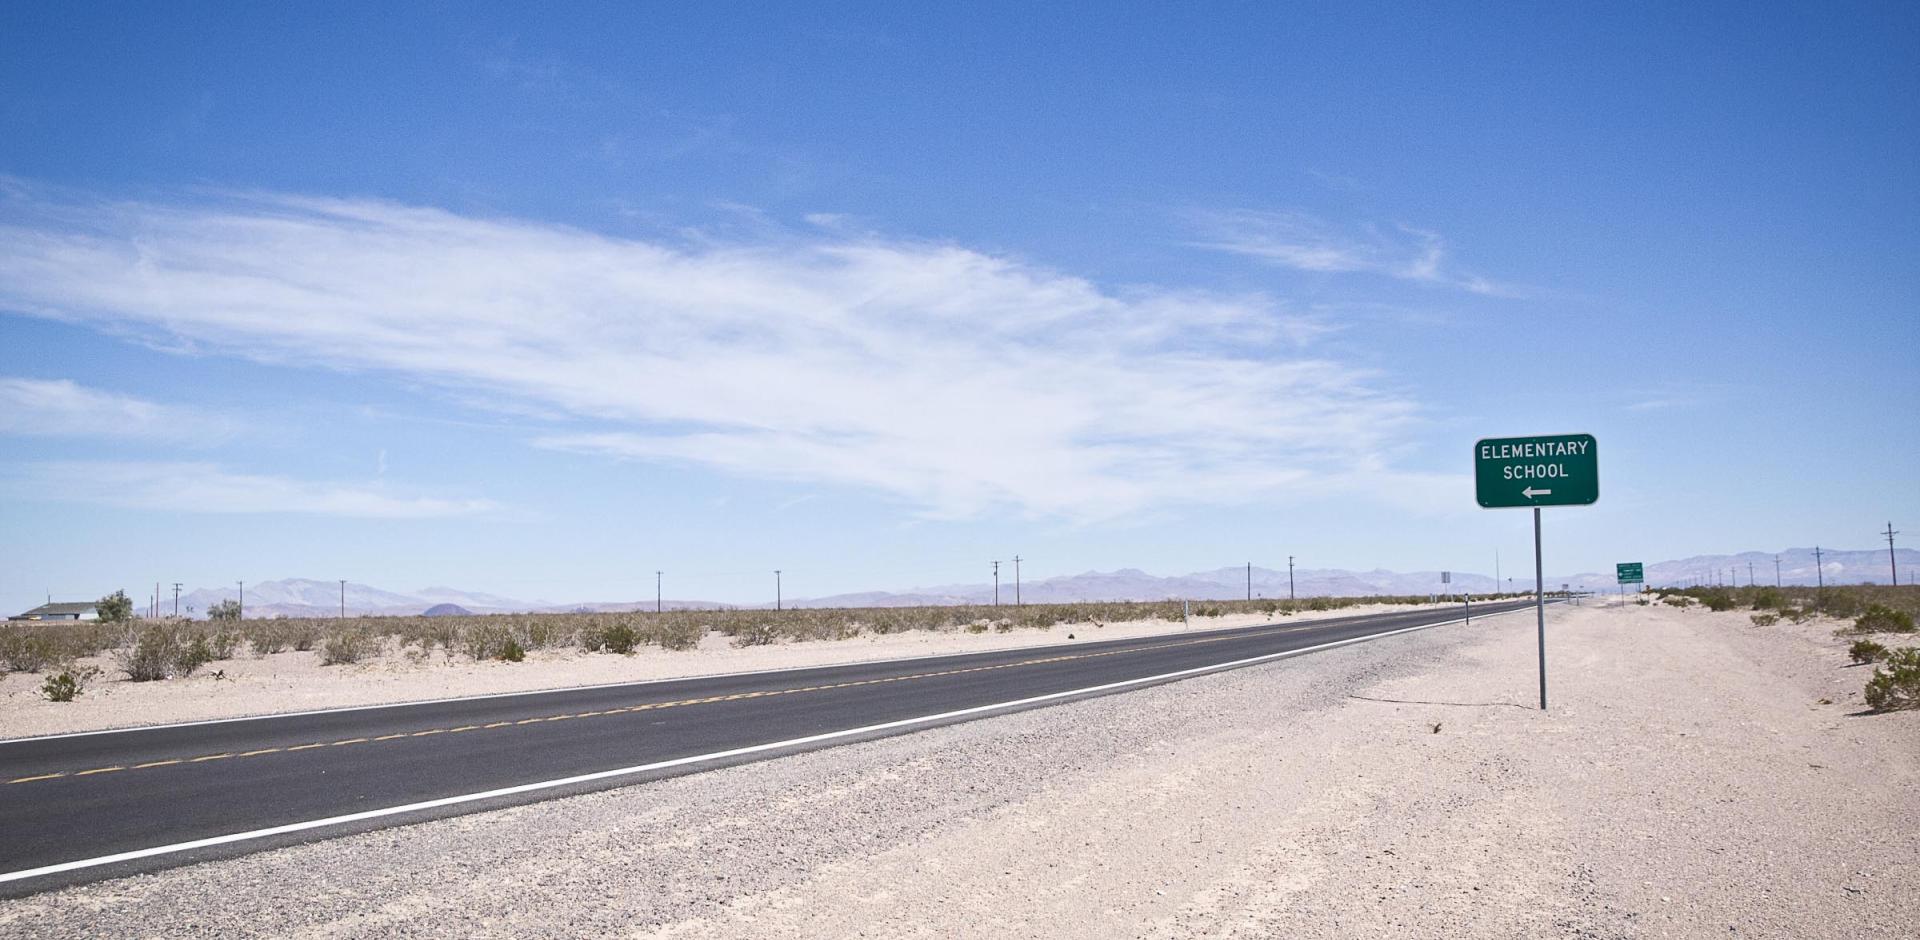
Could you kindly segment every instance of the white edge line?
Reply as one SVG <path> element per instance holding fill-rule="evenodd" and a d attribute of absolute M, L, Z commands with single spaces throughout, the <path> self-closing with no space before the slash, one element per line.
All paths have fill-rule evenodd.
<path fill-rule="evenodd" d="M 11 744 L 262 720 L 443 704 L 513 697 L 545 695 L 708 679 L 764 675 L 852 666 L 910 662 L 924 660 L 1038 650 L 1069 645 L 1069 640 L 1059 642 L 981 650 L 924 654 L 905 657 L 844 661 L 733 672 L 720 672 L 504 692 L 442 698 L 322 708 L 290 712 L 277 712 L 180 722 L 58 733 L 19 738 L 0 738 L 0 749 Z M 1443 605 L 1422 605 L 1376 614 L 1357 614 L 1315 619 L 1274 621 L 1267 623 L 1193 630 L 1173 631 L 1093 642 L 1121 642 L 1181 635 L 1190 636 L 1295 624 L 1327 624 L 1331 621 L 1437 610 Z"/>
<path fill-rule="evenodd" d="M 847 738 L 876 732 L 933 723 L 1079 696 L 1231 669 L 1463 622 L 1456 619 L 1172 672 L 1009 701 L 697 755 L 324 818 L 55 864 L 38 868 L 0 874 L 0 884 L 88 868 L 421 811 L 534 792 L 781 749 Z"/>

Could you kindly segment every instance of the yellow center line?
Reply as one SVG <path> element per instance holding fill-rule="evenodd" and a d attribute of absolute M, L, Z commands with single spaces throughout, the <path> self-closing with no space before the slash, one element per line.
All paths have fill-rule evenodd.
<path fill-rule="evenodd" d="M 1034 658 L 1013 662 L 800 687 L 718 695 L 673 701 L 644 703 L 603 710 L 500 721 L 484 724 L 432 729 L 281 747 L 270 747 L 236 753 L 230 752 L 195 757 L 158 760 L 128 767 L 114 766 L 71 772 L 56 772 L 10 779 L 7 785 L 107 773 L 127 769 L 145 769 L 176 765 L 348 745 L 541 723 L 775 696 L 853 688 L 886 683 L 935 678 L 1136 653 L 1281 634 L 1316 628 L 1317 623 L 1251 633 L 1189 639 L 1125 649 Z"/>

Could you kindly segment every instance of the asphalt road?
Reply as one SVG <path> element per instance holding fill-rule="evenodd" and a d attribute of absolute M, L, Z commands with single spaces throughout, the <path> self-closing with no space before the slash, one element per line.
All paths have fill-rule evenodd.
<path fill-rule="evenodd" d="M 667 681 L 0 742 L 0 895 L 12 895 L 363 830 L 621 785 L 1135 687 L 1186 671 L 1209 671 L 1248 660 L 1459 619 L 1457 607 L 1029 649 Z M 1474 606 L 1475 615 L 1525 608 L 1532 601 Z"/>

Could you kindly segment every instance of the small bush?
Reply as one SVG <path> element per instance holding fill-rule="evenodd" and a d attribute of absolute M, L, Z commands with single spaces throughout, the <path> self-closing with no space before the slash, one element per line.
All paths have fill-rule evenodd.
<path fill-rule="evenodd" d="M 1769 613 L 1755 613 L 1750 615 L 1750 620 L 1754 625 L 1763 627 L 1776 625 L 1780 618 L 1777 614 Z"/>
<path fill-rule="evenodd" d="M 1865 689 L 1865 701 L 1873 710 L 1882 711 L 1920 707 L 1920 648 L 1902 648 L 1887 652 L 1881 665 L 1876 668 Z"/>
<path fill-rule="evenodd" d="M 509 662 L 522 662 L 525 658 L 525 650 L 516 638 L 509 636 L 502 645 L 498 654 L 498 659 Z"/>
<path fill-rule="evenodd" d="M 227 599 L 218 602 L 211 606 L 207 612 L 210 620 L 217 623 L 239 622 L 243 611 L 239 601 L 232 599 Z"/>
<path fill-rule="evenodd" d="M 1854 630 L 1861 632 L 1911 633 L 1916 631 L 1915 622 L 1911 614 L 1874 603 L 1855 619 Z"/>
<path fill-rule="evenodd" d="M 1752 608 L 1757 611 L 1766 610 L 1777 610 L 1787 605 L 1786 598 L 1782 591 L 1773 587 L 1762 587 L 1755 593 Z"/>
<path fill-rule="evenodd" d="M 280 652 L 288 648 L 288 633 L 275 624 L 257 620 L 245 633 L 254 655 L 261 656 Z"/>
<path fill-rule="evenodd" d="M 207 644 L 213 660 L 220 661 L 232 659 L 243 637 L 239 630 L 219 630 L 207 635 Z"/>
<path fill-rule="evenodd" d="M 463 632 L 460 638 L 463 652 L 475 661 L 502 659 L 505 647 L 513 638 L 504 625 L 493 622 L 483 622 L 472 626 Z"/>
<path fill-rule="evenodd" d="M 372 644 L 364 634 L 353 629 L 326 637 L 321 652 L 321 662 L 322 666 L 356 663 L 370 653 Z"/>
<path fill-rule="evenodd" d="M 45 632 L 29 632 L 23 629 L 0 628 L 0 666 L 4 666 L 3 671 L 12 671 L 38 673 L 60 656 L 60 646 L 53 636 Z"/>
<path fill-rule="evenodd" d="M 184 678 L 211 659 L 204 636 L 187 637 L 179 630 L 167 625 L 154 625 L 141 631 L 130 649 L 119 651 L 116 656 L 120 668 L 134 682 L 155 681 L 172 677 Z"/>
<path fill-rule="evenodd" d="M 1662 597 L 1662 603 L 1679 608 L 1683 609 L 1693 604 L 1693 599 L 1687 596 L 1674 594 L 1676 595 L 1667 595 Z"/>
<path fill-rule="evenodd" d="M 49 700 L 55 702 L 71 702 L 81 694 L 99 673 L 98 669 L 92 666 L 80 667 L 69 666 L 61 671 L 48 676 L 42 686 L 42 694 Z"/>
<path fill-rule="evenodd" d="M 985 621 L 976 621 L 966 625 L 966 632 L 974 634 L 979 634 L 986 633 L 990 628 L 989 622 Z"/>
<path fill-rule="evenodd" d="M 1887 648 L 1876 642 L 1865 638 L 1854 642 L 1848 649 L 1848 653 L 1853 662 L 1857 664 L 1866 664 L 1878 661 L 1884 658 L 1887 653 Z"/>
<path fill-rule="evenodd" d="M 608 624 L 590 624 L 580 632 L 580 642 L 586 652 L 606 651 L 623 655 L 631 655 L 640 642 L 640 634 L 624 620 Z"/>
<path fill-rule="evenodd" d="M 1730 592 L 1721 590 L 1704 592 L 1700 599 L 1701 603 L 1710 610 L 1716 612 L 1722 612 L 1734 609 L 1736 601 Z"/>
<path fill-rule="evenodd" d="M 645 637 L 647 641 L 669 651 L 687 651 L 697 648 L 706 632 L 705 627 L 693 622 L 681 621 L 677 622 L 657 624 L 650 628 Z"/>
<path fill-rule="evenodd" d="M 736 647 L 748 647 L 774 644 L 780 637 L 780 629 L 770 622 L 758 622 L 743 627 L 734 634 L 732 645 Z"/>

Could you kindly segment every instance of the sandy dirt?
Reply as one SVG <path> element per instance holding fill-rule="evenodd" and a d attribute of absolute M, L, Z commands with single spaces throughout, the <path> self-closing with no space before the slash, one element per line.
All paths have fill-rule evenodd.
<path fill-rule="evenodd" d="M 2 935 L 823 937 L 1911 937 L 1920 907 L 1920 712 L 1863 715 L 1860 694 L 1868 669 L 1848 666 L 1832 623 L 1754 627 L 1743 614 L 1592 605 L 1549 612 L 1550 713 L 1535 710 L 1533 617 L 1514 613 L 1119 695 L 601 793 L 349 837 L 0 903 Z"/>
<path fill-rule="evenodd" d="M 288 651 L 255 658 L 246 654 L 212 663 L 186 679 L 139 683 L 125 681 L 111 654 L 80 660 L 101 670 L 101 676 L 75 702 L 53 703 L 40 694 L 43 676 L 23 673 L 0 676 L 0 739 L 276 713 L 624 682 L 1018 648 L 1162 634 L 1189 629 L 1180 622 L 1150 620 L 1103 624 L 1061 624 L 1045 630 L 1020 629 L 1009 632 L 921 631 L 735 649 L 727 636 L 709 633 L 698 649 L 675 652 L 647 646 L 631 656 L 583 653 L 577 649 L 535 650 L 521 663 L 487 661 L 399 647 L 390 640 L 380 655 L 351 665 L 321 666 L 318 652 Z M 1287 622 L 1420 609 L 1429 605 L 1370 605 L 1321 612 L 1305 611 L 1286 618 Z M 1264 623 L 1273 619 L 1251 614 L 1192 619 L 1191 630 L 1209 630 Z"/>

